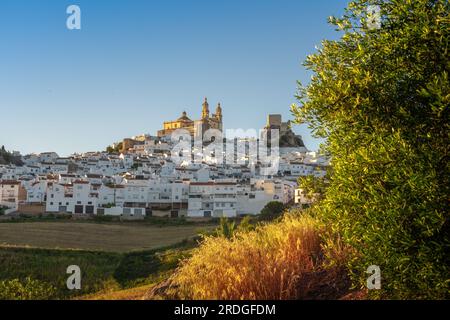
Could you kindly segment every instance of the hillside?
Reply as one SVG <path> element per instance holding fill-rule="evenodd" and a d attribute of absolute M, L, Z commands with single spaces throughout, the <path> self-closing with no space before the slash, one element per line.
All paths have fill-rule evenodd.
<path fill-rule="evenodd" d="M 16 156 L 15 156 L 10 152 L 7 151 L 3 145 L 0 149 L 0 164 L 4 164 L 2 165 L 9 164 L 13 164 L 19 166 L 23 165 L 23 163 L 20 157 Z"/>

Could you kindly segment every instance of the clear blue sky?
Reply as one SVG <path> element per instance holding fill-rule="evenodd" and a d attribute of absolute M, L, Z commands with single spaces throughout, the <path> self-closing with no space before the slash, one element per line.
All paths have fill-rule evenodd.
<path fill-rule="evenodd" d="M 306 83 L 310 76 L 301 65 L 307 54 L 313 53 L 323 39 L 337 38 L 337 33 L 326 23 L 328 15 L 341 15 L 347 2 L 343 0 L 203 0 L 156 0 L 152 1 L 124 0 L 85 0 L 81 1 L 49 0 L 1 0 L 0 8 L 0 143 L 10 150 L 18 150 L 23 153 L 54 151 L 66 156 L 70 153 L 103 149 L 109 144 L 122 138 L 144 133 L 156 134 L 163 121 L 176 119 L 184 109 L 192 119 L 200 118 L 202 99 L 207 96 L 212 109 L 220 100 L 223 108 L 225 128 L 262 128 L 268 113 L 281 113 L 286 120 L 292 118 L 288 107 L 295 101 L 296 79 Z M 66 8 L 71 4 L 80 5 L 82 12 L 82 29 L 71 31 L 66 28 Z M 319 141 L 312 139 L 306 126 L 295 127 L 295 131 L 303 136 L 308 149 L 317 149 Z"/>

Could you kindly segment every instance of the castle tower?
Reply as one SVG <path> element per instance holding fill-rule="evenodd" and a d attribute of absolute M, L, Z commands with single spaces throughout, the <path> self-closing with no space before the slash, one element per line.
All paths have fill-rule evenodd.
<path fill-rule="evenodd" d="M 202 105 L 203 106 L 202 111 L 202 119 L 208 119 L 209 117 L 209 105 L 207 101 L 207 100 L 206 96 L 204 102 Z"/>
<path fill-rule="evenodd" d="M 216 109 L 215 115 L 217 119 L 217 120 L 221 122 L 222 120 L 222 110 L 221 105 L 219 102 Z"/>

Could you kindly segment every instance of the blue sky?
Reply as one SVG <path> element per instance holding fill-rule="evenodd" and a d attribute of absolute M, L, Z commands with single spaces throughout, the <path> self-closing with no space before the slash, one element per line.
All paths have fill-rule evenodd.
<path fill-rule="evenodd" d="M 66 1 L 62 0 L 1 0 L 0 7 L 0 143 L 10 150 L 18 150 L 22 153 L 52 151 L 65 155 L 75 152 L 99 150 L 122 138 L 144 133 L 156 134 L 163 121 L 176 119 L 184 109 L 192 119 L 200 118 L 202 99 L 207 96 L 212 110 L 220 100 L 223 108 L 225 128 L 262 128 L 268 113 L 281 113 L 286 120 L 292 118 L 288 107 L 295 102 L 296 79 L 306 83 L 310 76 L 301 64 L 307 55 L 313 52 L 322 39 L 337 38 L 337 33 L 326 23 L 328 15 L 341 15 L 347 2 L 343 0 L 208 0 L 161 0 L 157 1 L 111 0 Z M 66 8 L 72 4 L 80 5 L 82 13 L 82 30 L 71 30 L 66 29 Z M 303 136 L 308 149 L 317 149 L 319 141 L 312 138 L 306 126 L 298 126 L 293 129 Z"/>

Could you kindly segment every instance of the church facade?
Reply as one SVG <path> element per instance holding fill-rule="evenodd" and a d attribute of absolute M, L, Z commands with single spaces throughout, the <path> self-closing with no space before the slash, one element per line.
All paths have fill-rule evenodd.
<path fill-rule="evenodd" d="M 223 130 L 222 117 L 222 108 L 219 102 L 217 106 L 214 114 L 210 114 L 207 98 L 206 97 L 202 105 L 202 110 L 201 119 L 197 120 L 191 120 L 187 115 L 185 111 L 182 113 L 181 117 L 175 120 L 171 121 L 167 121 L 163 123 L 163 129 L 157 132 L 158 137 L 166 137 L 171 135 L 175 130 L 182 129 L 186 130 L 190 133 L 192 137 L 202 137 L 204 132 L 210 129 L 216 129 L 221 131 Z"/>

